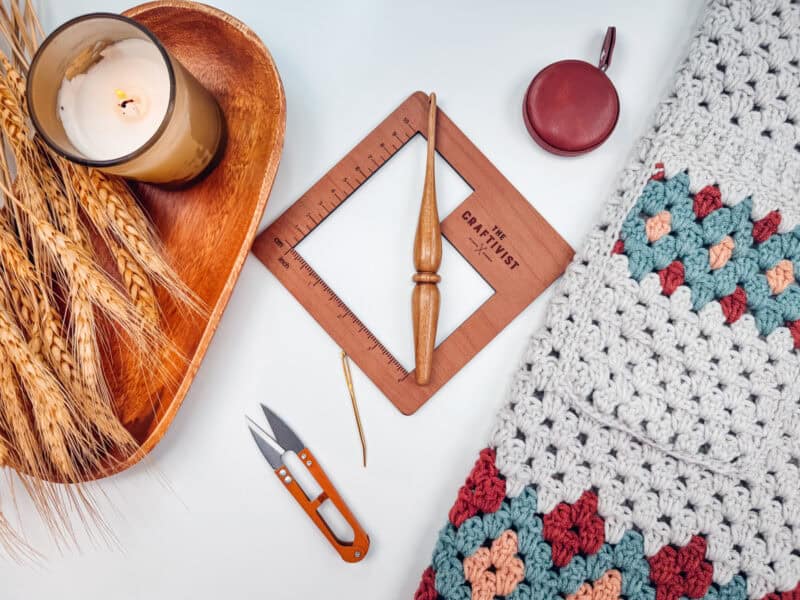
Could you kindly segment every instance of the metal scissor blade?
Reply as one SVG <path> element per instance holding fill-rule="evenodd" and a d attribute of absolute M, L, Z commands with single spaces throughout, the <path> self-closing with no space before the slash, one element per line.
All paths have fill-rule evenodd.
<path fill-rule="evenodd" d="M 267 432 L 251 419 L 247 417 L 249 424 L 249 428 L 254 439 L 258 447 L 262 454 L 275 470 L 283 465 L 282 457 L 284 450 Z"/>
<path fill-rule="evenodd" d="M 289 426 L 277 415 L 266 406 L 261 404 L 262 409 L 273 432 L 277 441 L 281 445 L 287 450 L 291 450 L 298 453 L 306 447 L 303 443 Z"/>

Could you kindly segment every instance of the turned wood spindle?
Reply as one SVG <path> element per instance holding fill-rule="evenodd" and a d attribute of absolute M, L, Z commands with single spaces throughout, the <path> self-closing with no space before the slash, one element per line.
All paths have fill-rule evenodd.
<path fill-rule="evenodd" d="M 430 380 L 440 305 L 440 295 L 437 285 L 441 278 L 437 273 L 442 260 L 442 246 L 440 224 L 436 200 L 435 177 L 436 96 L 431 92 L 428 118 L 426 171 L 418 223 L 414 246 L 414 261 L 417 272 L 413 277 L 415 284 L 412 296 L 412 314 L 414 331 L 416 382 L 421 385 L 427 384 Z"/>

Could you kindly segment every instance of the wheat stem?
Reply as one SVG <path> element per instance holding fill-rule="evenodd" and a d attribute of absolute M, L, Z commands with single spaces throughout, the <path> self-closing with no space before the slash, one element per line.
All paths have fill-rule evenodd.
<path fill-rule="evenodd" d="M 4 348 L 7 356 L 28 393 L 33 410 L 35 425 L 50 458 L 60 474 L 74 481 L 78 476 L 78 471 L 73 463 L 70 451 L 70 447 L 75 440 L 71 440 L 72 432 L 77 429 L 70 414 L 66 408 L 66 402 L 59 384 L 42 362 L 31 350 L 26 343 L 22 334 L 5 309 L 0 309 L 0 343 Z"/>

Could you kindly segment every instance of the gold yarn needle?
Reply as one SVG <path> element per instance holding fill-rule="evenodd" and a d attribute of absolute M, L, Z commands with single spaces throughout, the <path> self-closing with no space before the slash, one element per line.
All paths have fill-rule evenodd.
<path fill-rule="evenodd" d="M 355 393 L 352 378 L 349 362 L 349 358 L 343 349 L 341 355 L 342 366 L 346 383 L 350 397 L 359 435 L 362 448 L 362 455 L 363 465 L 366 469 L 367 463 L 367 453 L 366 442 L 361 421 Z"/>

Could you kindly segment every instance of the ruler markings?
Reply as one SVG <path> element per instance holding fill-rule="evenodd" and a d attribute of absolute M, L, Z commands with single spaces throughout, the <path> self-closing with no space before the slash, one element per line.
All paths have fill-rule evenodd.
<path fill-rule="evenodd" d="M 370 353 L 376 350 L 385 358 L 387 363 L 397 369 L 399 377 L 397 381 L 402 381 L 408 376 L 408 372 L 394 356 L 379 340 L 371 331 L 351 310 L 303 257 L 292 247 L 286 254 L 291 261 L 281 257 L 278 261 L 284 270 L 292 270 L 292 265 L 290 261 L 294 262 L 301 273 L 307 273 L 307 286 L 313 289 L 319 294 L 327 297 L 327 301 L 335 306 L 340 312 L 336 318 L 349 320 L 353 325 L 354 329 L 366 344 L 363 348 Z M 275 242 L 281 241 L 276 238 Z"/>

